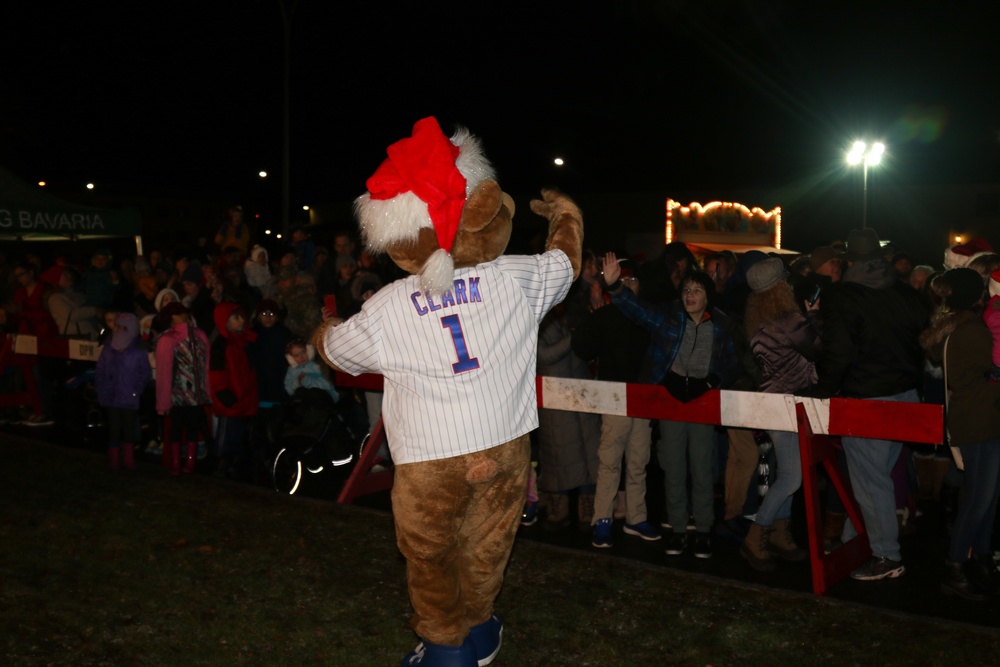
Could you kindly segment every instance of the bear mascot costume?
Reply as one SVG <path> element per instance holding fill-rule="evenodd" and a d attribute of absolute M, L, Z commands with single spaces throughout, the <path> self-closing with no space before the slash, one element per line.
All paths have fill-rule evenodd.
<path fill-rule="evenodd" d="M 538 325 L 549 310 L 564 299 L 580 268 L 583 231 L 580 210 L 568 197 L 549 188 L 530 207 L 550 222 L 545 253 L 531 256 L 502 256 L 512 233 L 513 200 L 500 189 L 476 138 L 461 128 L 449 140 L 433 117 L 416 122 L 411 136 L 389 146 L 386 159 L 366 183 L 368 192 L 356 200 L 355 207 L 363 240 L 371 251 L 384 252 L 409 275 L 380 290 L 349 320 L 328 319 L 316 330 L 312 341 L 326 364 L 351 374 L 382 373 L 385 387 L 382 417 L 395 467 L 392 503 L 398 547 L 406 559 L 408 591 L 414 614 L 410 623 L 421 641 L 402 663 L 406 665 L 472 667 L 492 663 L 500 647 L 503 626 L 493 612 L 525 501 L 530 460 L 529 432 L 538 426 L 535 372 Z"/>

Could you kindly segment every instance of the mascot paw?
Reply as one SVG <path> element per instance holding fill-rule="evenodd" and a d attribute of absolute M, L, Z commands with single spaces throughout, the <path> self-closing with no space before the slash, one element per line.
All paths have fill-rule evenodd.
<path fill-rule="evenodd" d="M 564 216 L 582 222 L 582 215 L 577 205 L 567 196 L 559 190 L 551 188 L 541 190 L 542 200 L 531 200 L 530 205 L 531 210 L 538 215 L 545 218 L 551 223 L 557 222 Z"/>
<path fill-rule="evenodd" d="M 582 213 L 576 204 L 566 195 L 556 189 L 548 188 L 542 190 L 542 200 L 534 200 L 530 202 L 531 211 L 549 220 L 549 230 L 546 242 L 546 250 L 558 249 L 566 253 L 572 265 L 574 280 L 579 276 L 582 258 L 583 230 Z"/>
<path fill-rule="evenodd" d="M 484 458 L 476 461 L 469 466 L 466 473 L 466 481 L 473 484 L 486 482 L 492 480 L 497 474 L 499 469 L 497 464 L 494 460 Z"/>

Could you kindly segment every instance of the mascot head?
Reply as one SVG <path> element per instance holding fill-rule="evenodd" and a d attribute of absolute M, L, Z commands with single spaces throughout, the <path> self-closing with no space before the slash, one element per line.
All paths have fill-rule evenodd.
<path fill-rule="evenodd" d="M 502 192 L 494 179 L 493 169 L 483 154 L 477 139 L 464 129 L 459 129 L 450 139 L 444 135 L 435 117 L 428 117 L 415 123 L 411 136 L 388 146 L 386 159 L 367 181 L 367 192 L 354 201 L 363 241 L 371 251 L 387 253 L 400 268 L 409 273 L 420 275 L 422 288 L 434 295 L 453 288 L 454 269 L 492 260 L 502 254 L 510 238 L 514 205 L 510 196 Z"/>

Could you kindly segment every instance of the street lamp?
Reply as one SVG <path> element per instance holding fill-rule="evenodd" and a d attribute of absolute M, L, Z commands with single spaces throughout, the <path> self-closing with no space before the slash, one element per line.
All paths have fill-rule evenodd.
<path fill-rule="evenodd" d="M 863 164 L 863 204 L 862 229 L 866 228 L 867 214 L 868 172 L 868 167 L 878 165 L 885 150 L 885 145 L 880 142 L 873 143 L 870 147 L 863 141 L 855 141 L 847 155 L 847 164 L 852 165 Z"/>

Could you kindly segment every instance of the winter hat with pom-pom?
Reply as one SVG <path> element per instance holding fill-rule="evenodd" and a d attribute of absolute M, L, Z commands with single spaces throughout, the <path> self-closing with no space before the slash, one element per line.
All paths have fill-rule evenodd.
<path fill-rule="evenodd" d="M 980 238 L 974 238 L 963 244 L 955 244 L 946 249 L 944 253 L 944 267 L 947 269 L 958 268 L 966 266 L 974 255 L 984 252 L 993 252 L 991 244 L 984 239 Z"/>

